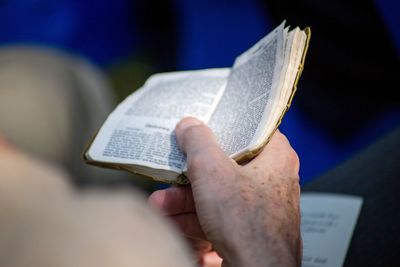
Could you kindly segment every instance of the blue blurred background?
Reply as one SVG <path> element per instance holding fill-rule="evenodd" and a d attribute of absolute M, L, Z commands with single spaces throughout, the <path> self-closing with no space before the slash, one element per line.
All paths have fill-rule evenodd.
<path fill-rule="evenodd" d="M 151 73 L 164 71 L 231 66 L 236 56 L 245 50 L 285 19 L 290 25 L 311 26 L 313 33 L 309 54 L 297 96 L 282 124 L 281 131 L 285 133 L 298 153 L 301 160 L 301 180 L 303 184 L 335 166 L 382 135 L 400 124 L 399 100 L 396 93 L 398 88 L 400 37 L 399 2 L 390 0 L 364 1 L 286 1 L 236 0 L 173 0 L 169 1 L 135 0 L 93 1 L 83 0 L 0 0 L 0 45 L 5 46 L 17 44 L 52 47 L 82 56 L 102 68 L 109 77 L 119 98 L 123 98 L 140 85 Z"/>

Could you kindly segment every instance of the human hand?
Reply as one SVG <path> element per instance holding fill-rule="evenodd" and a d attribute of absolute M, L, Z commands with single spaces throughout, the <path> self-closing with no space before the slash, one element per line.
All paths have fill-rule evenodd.
<path fill-rule="evenodd" d="M 202 243 L 201 252 L 210 252 L 211 246 L 223 258 L 224 266 L 270 266 L 274 265 L 289 266 L 300 265 L 301 251 L 300 220 L 299 204 L 300 192 L 298 172 L 299 168 L 299 161 L 297 156 L 285 136 L 278 131 L 274 134 L 269 143 L 259 155 L 246 165 L 241 166 L 225 155 L 219 146 L 215 137 L 209 128 L 194 118 L 186 118 L 177 125 L 176 130 L 177 139 L 180 146 L 187 154 L 188 170 L 187 175 L 192 187 L 175 187 L 154 192 L 149 199 L 150 204 L 159 208 L 177 224 L 185 235 L 196 240 L 206 240 L 210 242 L 209 246 L 203 241 L 195 241 L 196 244 Z M 200 256 L 210 255 L 205 253 Z"/>

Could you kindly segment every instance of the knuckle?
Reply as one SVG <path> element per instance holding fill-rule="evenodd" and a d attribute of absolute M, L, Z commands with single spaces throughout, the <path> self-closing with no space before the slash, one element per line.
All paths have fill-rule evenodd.
<path fill-rule="evenodd" d="M 274 134 L 276 138 L 280 143 L 285 144 L 289 143 L 288 139 L 287 138 L 284 134 L 279 131 L 276 131 L 275 134 Z"/>
<path fill-rule="evenodd" d="M 280 176 L 283 176 L 291 180 L 291 179 L 298 180 L 299 178 L 299 171 L 300 163 L 299 158 L 297 154 L 293 148 L 289 146 L 285 146 L 280 148 L 278 153 L 277 154 L 275 159 L 275 163 L 272 167 L 272 168 L 276 173 L 280 173 L 279 177 Z"/>
<path fill-rule="evenodd" d="M 300 162 L 298 155 L 294 149 L 292 148 L 291 147 L 288 151 L 288 158 L 289 164 L 294 165 L 299 165 L 299 160 Z"/>
<path fill-rule="evenodd" d="M 291 176 L 296 180 L 299 180 L 299 175 L 300 161 L 298 156 L 294 149 L 290 148 L 288 152 L 288 156 L 287 163 L 290 169 Z"/>
<path fill-rule="evenodd" d="M 286 169 L 288 169 L 290 174 L 292 174 L 291 176 L 295 178 L 299 176 L 298 175 L 300 164 L 300 160 L 298 155 L 291 145 L 289 141 L 285 135 L 279 132 L 277 132 L 277 136 L 279 140 L 282 150 L 285 154 L 285 159 L 283 163 L 286 165 Z"/>

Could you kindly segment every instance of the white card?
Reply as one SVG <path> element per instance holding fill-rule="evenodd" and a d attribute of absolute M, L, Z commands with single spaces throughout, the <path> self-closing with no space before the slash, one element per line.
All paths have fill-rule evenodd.
<path fill-rule="evenodd" d="M 303 241 L 303 254 L 302 267 L 342 267 L 346 255 L 362 204 L 362 198 L 357 196 L 325 193 L 303 193 L 301 196 L 301 211 L 302 217 L 301 230 Z"/>

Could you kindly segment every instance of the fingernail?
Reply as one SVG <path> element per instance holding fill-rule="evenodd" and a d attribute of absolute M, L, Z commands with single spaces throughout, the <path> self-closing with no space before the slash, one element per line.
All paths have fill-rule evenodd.
<path fill-rule="evenodd" d="M 203 124 L 202 121 L 199 120 L 193 117 L 183 118 L 178 124 L 177 127 L 179 131 L 182 131 L 190 127 Z"/>

